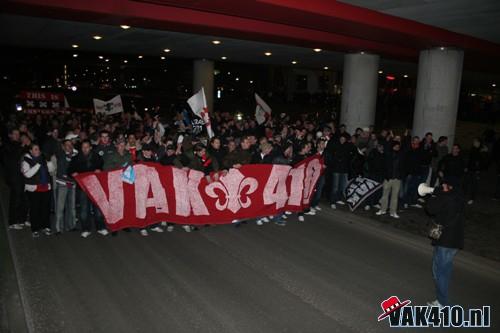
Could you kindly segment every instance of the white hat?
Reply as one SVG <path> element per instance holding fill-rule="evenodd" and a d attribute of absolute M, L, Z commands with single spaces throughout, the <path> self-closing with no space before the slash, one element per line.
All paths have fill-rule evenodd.
<path fill-rule="evenodd" d="M 71 132 L 67 134 L 65 138 L 65 140 L 71 140 L 79 138 L 79 136 L 78 135 Z"/>

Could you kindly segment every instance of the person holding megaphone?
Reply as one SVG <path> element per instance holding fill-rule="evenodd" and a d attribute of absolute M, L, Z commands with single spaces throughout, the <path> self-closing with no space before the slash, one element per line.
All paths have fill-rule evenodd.
<path fill-rule="evenodd" d="M 454 186 L 448 179 L 444 178 L 439 186 L 434 188 L 428 186 L 424 183 L 420 184 L 418 188 L 419 195 L 424 196 L 431 194 L 431 196 L 426 202 L 426 212 L 433 217 L 435 224 L 440 226 L 440 235 L 432 239 L 432 244 L 434 247 L 432 262 L 432 270 L 436 291 L 437 300 L 428 303 L 428 305 L 441 307 L 450 305 L 448 297 L 448 288 L 453 266 L 453 260 L 459 249 L 463 249 L 464 245 L 464 215 L 465 199 L 463 194 L 459 188 Z"/>

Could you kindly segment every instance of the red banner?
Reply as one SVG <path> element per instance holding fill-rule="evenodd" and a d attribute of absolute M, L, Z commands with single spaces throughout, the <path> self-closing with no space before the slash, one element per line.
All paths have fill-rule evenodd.
<path fill-rule="evenodd" d="M 132 184 L 122 181 L 123 169 L 97 173 L 82 173 L 75 177 L 80 186 L 103 213 L 108 228 L 113 231 L 128 227 L 143 227 L 163 221 L 184 224 L 226 224 L 236 220 L 275 215 L 286 210 L 291 211 L 301 211 L 308 207 L 313 196 L 316 183 L 323 170 L 323 162 L 320 156 L 313 156 L 294 166 L 261 164 L 255 165 L 245 165 L 238 169 L 231 169 L 217 181 L 208 182 L 202 172 L 194 170 L 187 170 L 151 163 L 141 163 L 133 166 L 135 179 Z"/>

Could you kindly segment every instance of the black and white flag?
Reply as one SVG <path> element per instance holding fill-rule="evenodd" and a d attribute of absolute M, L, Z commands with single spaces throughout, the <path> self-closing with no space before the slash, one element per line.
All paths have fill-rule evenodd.
<path fill-rule="evenodd" d="M 365 200 L 382 187 L 383 184 L 370 179 L 361 177 L 357 177 L 350 180 L 347 185 L 345 192 L 345 197 L 351 211 L 353 211 Z"/>
<path fill-rule="evenodd" d="M 122 96 L 118 95 L 113 98 L 112 99 L 107 101 L 103 101 L 98 99 L 93 98 L 95 112 L 100 113 L 106 115 L 106 116 L 111 115 L 118 113 L 124 112 L 123 104 L 122 103 L 121 97 Z"/>

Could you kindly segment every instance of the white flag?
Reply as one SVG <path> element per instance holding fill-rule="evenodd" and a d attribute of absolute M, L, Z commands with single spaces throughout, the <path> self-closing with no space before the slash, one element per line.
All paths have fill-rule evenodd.
<path fill-rule="evenodd" d="M 212 138 L 214 135 L 211 125 L 210 119 L 208 111 L 206 99 L 203 86 L 199 91 L 188 99 L 187 102 L 191 108 L 194 114 L 201 118 L 204 122 L 206 127 L 209 138 Z"/>
<path fill-rule="evenodd" d="M 102 113 L 106 115 L 110 115 L 122 112 L 124 111 L 122 102 L 121 97 L 120 95 L 115 96 L 115 97 L 108 101 L 104 101 L 97 99 L 93 99 L 95 112 L 98 113 Z"/>
<path fill-rule="evenodd" d="M 272 109 L 269 106 L 257 93 L 255 93 L 255 97 L 257 106 L 256 107 L 255 116 L 256 120 L 259 125 L 263 123 L 267 120 L 267 118 L 271 116 Z"/>

